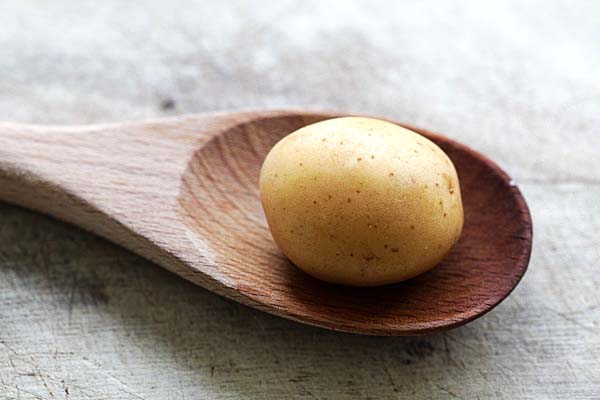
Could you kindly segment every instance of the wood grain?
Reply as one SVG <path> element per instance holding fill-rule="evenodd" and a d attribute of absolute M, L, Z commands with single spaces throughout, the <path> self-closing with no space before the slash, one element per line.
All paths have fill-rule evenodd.
<path fill-rule="evenodd" d="M 420 334 L 461 325 L 487 312 L 505 298 L 517 284 L 526 270 L 531 250 L 531 221 L 527 207 L 519 191 L 506 174 L 485 157 L 451 140 L 414 128 L 440 145 L 455 163 L 460 177 L 465 209 L 465 225 L 462 238 L 446 259 L 434 270 L 404 283 L 377 288 L 348 288 L 322 283 L 300 272 L 278 250 L 269 233 L 260 204 L 257 186 L 260 167 L 268 151 L 280 138 L 305 125 L 329 118 L 334 115 L 294 111 L 271 111 L 219 114 L 121 126 L 78 128 L 59 128 L 0 126 L 0 134 L 9 144 L 0 155 L 1 186 L 0 195 L 7 201 L 41 211 L 83 227 L 119 244 L 212 291 L 276 315 L 335 330 L 381 335 Z"/>

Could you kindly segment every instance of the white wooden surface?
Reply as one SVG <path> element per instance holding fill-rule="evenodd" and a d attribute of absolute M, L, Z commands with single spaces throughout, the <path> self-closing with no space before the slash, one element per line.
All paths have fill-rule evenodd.
<path fill-rule="evenodd" d="M 440 131 L 490 155 L 513 175 L 529 202 L 534 221 L 534 250 L 529 272 L 511 297 L 488 315 L 464 327 L 442 334 L 416 338 L 376 338 L 334 333 L 279 319 L 231 302 L 196 287 L 123 250 L 72 227 L 16 207 L 0 205 L 0 399 L 231 399 L 235 398 L 276 399 L 448 399 L 587 399 L 600 398 L 600 97 L 600 1 L 413 2 L 361 1 L 131 1 L 6 1 L 0 2 L 0 120 L 46 123 L 77 123 L 117 121 L 223 109 L 295 106 L 377 114 Z"/>

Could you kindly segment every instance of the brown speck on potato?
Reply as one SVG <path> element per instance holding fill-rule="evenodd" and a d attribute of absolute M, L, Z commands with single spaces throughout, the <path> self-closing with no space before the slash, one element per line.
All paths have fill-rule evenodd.
<path fill-rule="evenodd" d="M 391 172 L 389 174 L 390 177 L 394 176 L 394 174 L 395 173 Z"/>
<path fill-rule="evenodd" d="M 439 201 L 439 205 L 442 206 L 443 206 L 443 202 L 441 201 Z"/>
<path fill-rule="evenodd" d="M 340 253 L 338 252 L 337 251 L 335 255 L 337 256 L 340 256 Z"/>
<path fill-rule="evenodd" d="M 435 186 L 438 187 L 439 187 L 439 183 L 436 183 Z"/>
<path fill-rule="evenodd" d="M 414 225 L 410 225 L 410 229 L 413 230 L 415 229 L 415 226 Z"/>
<path fill-rule="evenodd" d="M 384 248 L 387 249 L 388 247 L 387 243 L 386 245 L 385 243 Z"/>
<path fill-rule="evenodd" d="M 444 217 L 447 217 L 447 213 L 444 213 Z"/>
<path fill-rule="evenodd" d="M 392 248 L 391 251 L 395 253 L 399 251 L 399 248 Z"/>
<path fill-rule="evenodd" d="M 371 155 L 371 159 L 374 159 L 376 157 L 373 155 Z"/>
<path fill-rule="evenodd" d="M 333 234 L 329 234 L 329 238 L 332 239 L 336 238 L 335 237 L 335 235 Z"/>
<path fill-rule="evenodd" d="M 349 204 L 351 202 L 351 198 L 348 198 L 347 201 Z"/>
<path fill-rule="evenodd" d="M 326 138 L 322 138 L 322 142 L 326 142 L 328 140 Z"/>
<path fill-rule="evenodd" d="M 358 157 L 357 160 L 358 161 L 362 161 L 362 157 Z"/>
<path fill-rule="evenodd" d="M 328 199 L 332 199 L 332 195 L 329 194 L 328 197 Z"/>
<path fill-rule="evenodd" d="M 449 191 L 450 194 L 453 194 L 455 190 L 453 189 L 455 188 L 450 188 Z"/>
<path fill-rule="evenodd" d="M 317 204 L 317 201 L 315 200 L 314 199 L 313 204 Z"/>
<path fill-rule="evenodd" d="M 362 192 L 360 190 L 356 190 L 356 193 L 359 194 Z"/>
<path fill-rule="evenodd" d="M 365 261 L 367 261 L 367 262 L 372 260 L 376 257 L 373 255 L 369 255 L 364 257 Z"/>
<path fill-rule="evenodd" d="M 450 191 L 450 193 L 453 193 L 454 189 L 454 185 L 453 184 L 452 179 L 450 176 L 450 175 L 444 173 L 443 176 L 444 179 Z"/>
<path fill-rule="evenodd" d="M 352 253 L 350 253 L 350 257 L 354 257 L 354 254 Z"/>
<path fill-rule="evenodd" d="M 301 162 L 300 161 L 299 166 L 303 166 L 303 163 Z"/>
<path fill-rule="evenodd" d="M 371 229 L 377 229 L 377 225 L 373 224 L 368 224 L 368 228 Z"/>
<path fill-rule="evenodd" d="M 290 230 L 290 233 L 293 234 L 294 232 L 294 230 Z"/>

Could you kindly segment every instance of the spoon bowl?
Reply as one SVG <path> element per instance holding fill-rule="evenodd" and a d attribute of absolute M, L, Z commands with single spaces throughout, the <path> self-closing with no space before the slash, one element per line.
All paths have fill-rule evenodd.
<path fill-rule="evenodd" d="M 0 199 L 41 211 L 78 225 L 120 244 L 201 286 L 242 303 L 290 319 L 335 330 L 376 335 L 406 335 L 427 333 L 459 326 L 484 314 L 498 304 L 514 289 L 526 270 L 531 250 L 531 220 L 527 206 L 518 188 L 498 166 L 484 156 L 455 141 L 424 130 L 400 124 L 428 137 L 444 150 L 453 161 L 460 177 L 465 217 L 462 237 L 444 261 L 431 271 L 405 282 L 376 288 L 349 288 L 318 281 L 293 266 L 276 246 L 268 230 L 259 199 L 258 179 L 263 160 L 273 145 L 284 136 L 305 125 L 342 115 L 296 111 L 267 111 L 203 115 L 137 124 L 126 124 L 85 127 L 48 127 L 7 124 L 0 125 L 0 138 L 7 138 L 8 147 L 0 150 Z"/>

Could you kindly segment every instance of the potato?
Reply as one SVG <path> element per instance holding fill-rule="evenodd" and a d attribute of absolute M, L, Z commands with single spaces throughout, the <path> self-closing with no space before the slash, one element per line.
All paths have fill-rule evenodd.
<path fill-rule="evenodd" d="M 263 209 L 274 240 L 286 256 L 303 271 L 319 279 L 333 283 L 356 286 L 373 286 L 403 281 L 429 270 L 442 260 L 459 238 L 463 224 L 463 211 L 458 176 L 452 162 L 440 148 L 425 137 L 392 123 L 370 118 L 346 117 L 327 120 L 304 127 L 283 138 L 271 149 L 263 164 L 260 177 L 260 190 Z"/>

